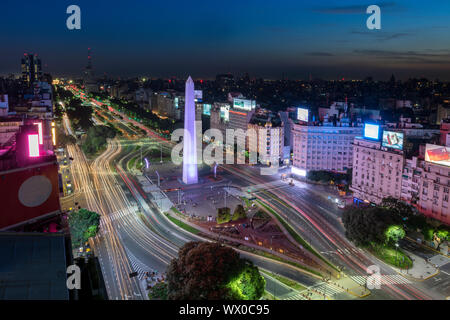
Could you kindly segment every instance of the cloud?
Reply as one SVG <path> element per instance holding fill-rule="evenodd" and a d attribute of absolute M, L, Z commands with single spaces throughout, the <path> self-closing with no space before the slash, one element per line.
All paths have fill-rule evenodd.
<path fill-rule="evenodd" d="M 320 56 L 325 57 L 334 56 L 334 54 L 327 52 L 308 52 L 306 53 L 305 54 L 305 55 L 312 56 Z"/>
<path fill-rule="evenodd" d="M 400 32 L 396 33 L 380 31 L 375 32 L 373 31 L 351 31 L 350 34 L 357 35 L 362 35 L 362 36 L 374 38 L 379 41 L 386 41 L 407 37 L 413 35 L 413 33 L 409 32 Z"/>
<path fill-rule="evenodd" d="M 414 51 L 398 51 L 384 50 L 366 49 L 360 50 L 358 49 L 353 51 L 354 54 L 364 56 L 370 56 L 376 59 L 380 59 L 385 61 L 398 62 L 410 63 L 431 64 L 450 64 L 450 52 L 446 50 L 435 50 L 443 53 L 429 53 Z"/>
<path fill-rule="evenodd" d="M 367 9 L 371 4 L 365 5 L 355 5 L 343 6 L 323 7 L 319 7 L 313 8 L 313 11 L 324 14 L 338 15 L 361 14 L 365 14 Z M 387 9 L 393 10 L 401 8 L 394 2 L 386 2 L 384 3 L 377 4 L 382 10 Z"/>

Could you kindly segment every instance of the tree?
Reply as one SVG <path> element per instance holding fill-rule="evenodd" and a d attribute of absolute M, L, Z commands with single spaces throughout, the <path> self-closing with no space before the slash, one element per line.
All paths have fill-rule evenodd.
<path fill-rule="evenodd" d="M 72 121 L 76 128 L 80 128 L 86 132 L 92 126 L 92 114 L 93 110 L 92 106 L 88 105 L 82 105 L 82 101 L 77 98 L 73 98 L 69 103 L 66 108 L 66 112 L 68 116 Z"/>
<path fill-rule="evenodd" d="M 258 299 L 263 295 L 265 288 L 265 279 L 261 276 L 257 267 L 253 265 L 250 261 L 246 261 L 242 271 L 240 272 L 238 276 L 233 279 L 229 282 L 229 286 L 231 290 L 234 294 L 234 299 L 245 300 L 254 300 Z"/>
<path fill-rule="evenodd" d="M 342 221 L 346 230 L 346 237 L 357 245 L 368 245 L 373 242 L 378 243 L 383 243 L 385 239 L 384 237 L 384 233 L 387 227 L 392 224 L 392 220 L 389 215 L 389 211 L 383 208 L 377 207 L 370 207 L 368 208 L 351 208 L 343 212 Z"/>
<path fill-rule="evenodd" d="M 100 216 L 98 213 L 90 211 L 83 208 L 73 212 L 68 215 L 68 220 L 73 246 L 76 247 L 80 246 L 83 242 L 87 241 L 91 237 L 93 237 L 97 234 L 100 222 Z"/>
<path fill-rule="evenodd" d="M 94 153 L 101 149 L 107 142 L 107 138 L 114 138 L 116 134 L 116 130 L 109 126 L 105 126 L 102 125 L 98 126 L 91 126 L 87 132 L 85 140 L 82 148 L 85 153 L 90 154 Z"/>
<path fill-rule="evenodd" d="M 238 253 L 231 248 L 216 243 L 202 242 L 188 242 L 179 251 L 178 258 L 172 260 L 167 269 L 168 297 L 171 300 L 218 300 L 241 299 L 260 299 L 264 290 L 265 282 L 264 278 L 260 275 L 258 269 L 250 261 L 240 258 Z"/>
<path fill-rule="evenodd" d="M 394 219 L 399 223 L 403 221 L 407 221 L 410 217 L 414 216 L 414 212 L 412 206 L 404 202 L 392 197 L 388 197 L 383 199 L 381 205 L 380 203 L 380 207 L 382 207 L 386 209 L 391 211 L 392 214 Z"/>
<path fill-rule="evenodd" d="M 235 209 L 231 219 L 232 221 L 236 221 L 237 220 L 246 218 L 246 213 L 244 208 L 240 203 Z"/>
<path fill-rule="evenodd" d="M 150 299 L 155 300 L 167 300 L 168 298 L 168 288 L 167 283 L 163 282 L 159 282 L 150 288 L 148 295 Z"/>
<path fill-rule="evenodd" d="M 405 232 L 401 226 L 397 225 L 392 225 L 388 227 L 385 232 L 386 242 L 388 244 L 394 244 L 398 243 L 399 240 L 404 238 L 405 236 Z"/>
<path fill-rule="evenodd" d="M 217 221 L 218 224 L 226 223 L 230 221 L 231 219 L 230 208 L 226 207 L 222 208 L 218 208 L 218 212 L 216 221 Z"/>

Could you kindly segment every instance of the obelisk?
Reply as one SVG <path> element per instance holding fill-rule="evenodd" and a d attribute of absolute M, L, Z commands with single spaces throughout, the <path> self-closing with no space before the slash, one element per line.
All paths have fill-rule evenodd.
<path fill-rule="evenodd" d="M 186 82 L 185 91 L 185 110 L 183 146 L 183 182 L 186 184 L 193 184 L 198 183 L 197 155 L 196 136 L 195 112 L 194 83 L 190 75 Z"/>

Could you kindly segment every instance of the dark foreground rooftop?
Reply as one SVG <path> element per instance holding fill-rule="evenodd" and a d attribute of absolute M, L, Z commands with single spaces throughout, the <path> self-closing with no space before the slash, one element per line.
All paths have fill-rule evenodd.
<path fill-rule="evenodd" d="M 69 294 L 66 284 L 66 255 L 65 238 L 63 234 L 51 233 L 18 233 L 0 232 L 0 300 L 69 300 Z"/>

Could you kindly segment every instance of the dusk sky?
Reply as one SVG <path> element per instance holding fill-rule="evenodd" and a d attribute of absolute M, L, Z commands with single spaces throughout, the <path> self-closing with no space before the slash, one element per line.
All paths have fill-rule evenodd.
<path fill-rule="evenodd" d="M 0 74 L 16 73 L 20 72 L 20 59 L 24 52 L 35 52 L 41 57 L 44 71 L 56 76 L 63 75 L 80 76 L 87 59 L 87 48 L 92 47 L 93 64 L 96 76 L 137 76 L 166 77 L 171 76 L 212 78 L 218 73 L 249 73 L 253 77 L 280 79 L 283 72 L 288 79 L 307 79 L 310 75 L 327 79 L 348 78 L 360 79 L 370 75 L 377 79 L 387 80 L 392 73 L 399 79 L 422 76 L 450 81 L 450 1 L 429 1 L 415 0 L 378 2 L 374 1 L 232 0 L 225 1 L 197 0 L 148 1 L 136 0 L 121 1 L 91 0 L 28 1 L 2 0 L 0 25 L 1 45 Z M 66 25 L 66 9 L 71 3 L 81 7 L 81 30 L 67 30 Z M 374 3 L 381 7 L 381 30 L 368 30 L 366 8 Z"/>

